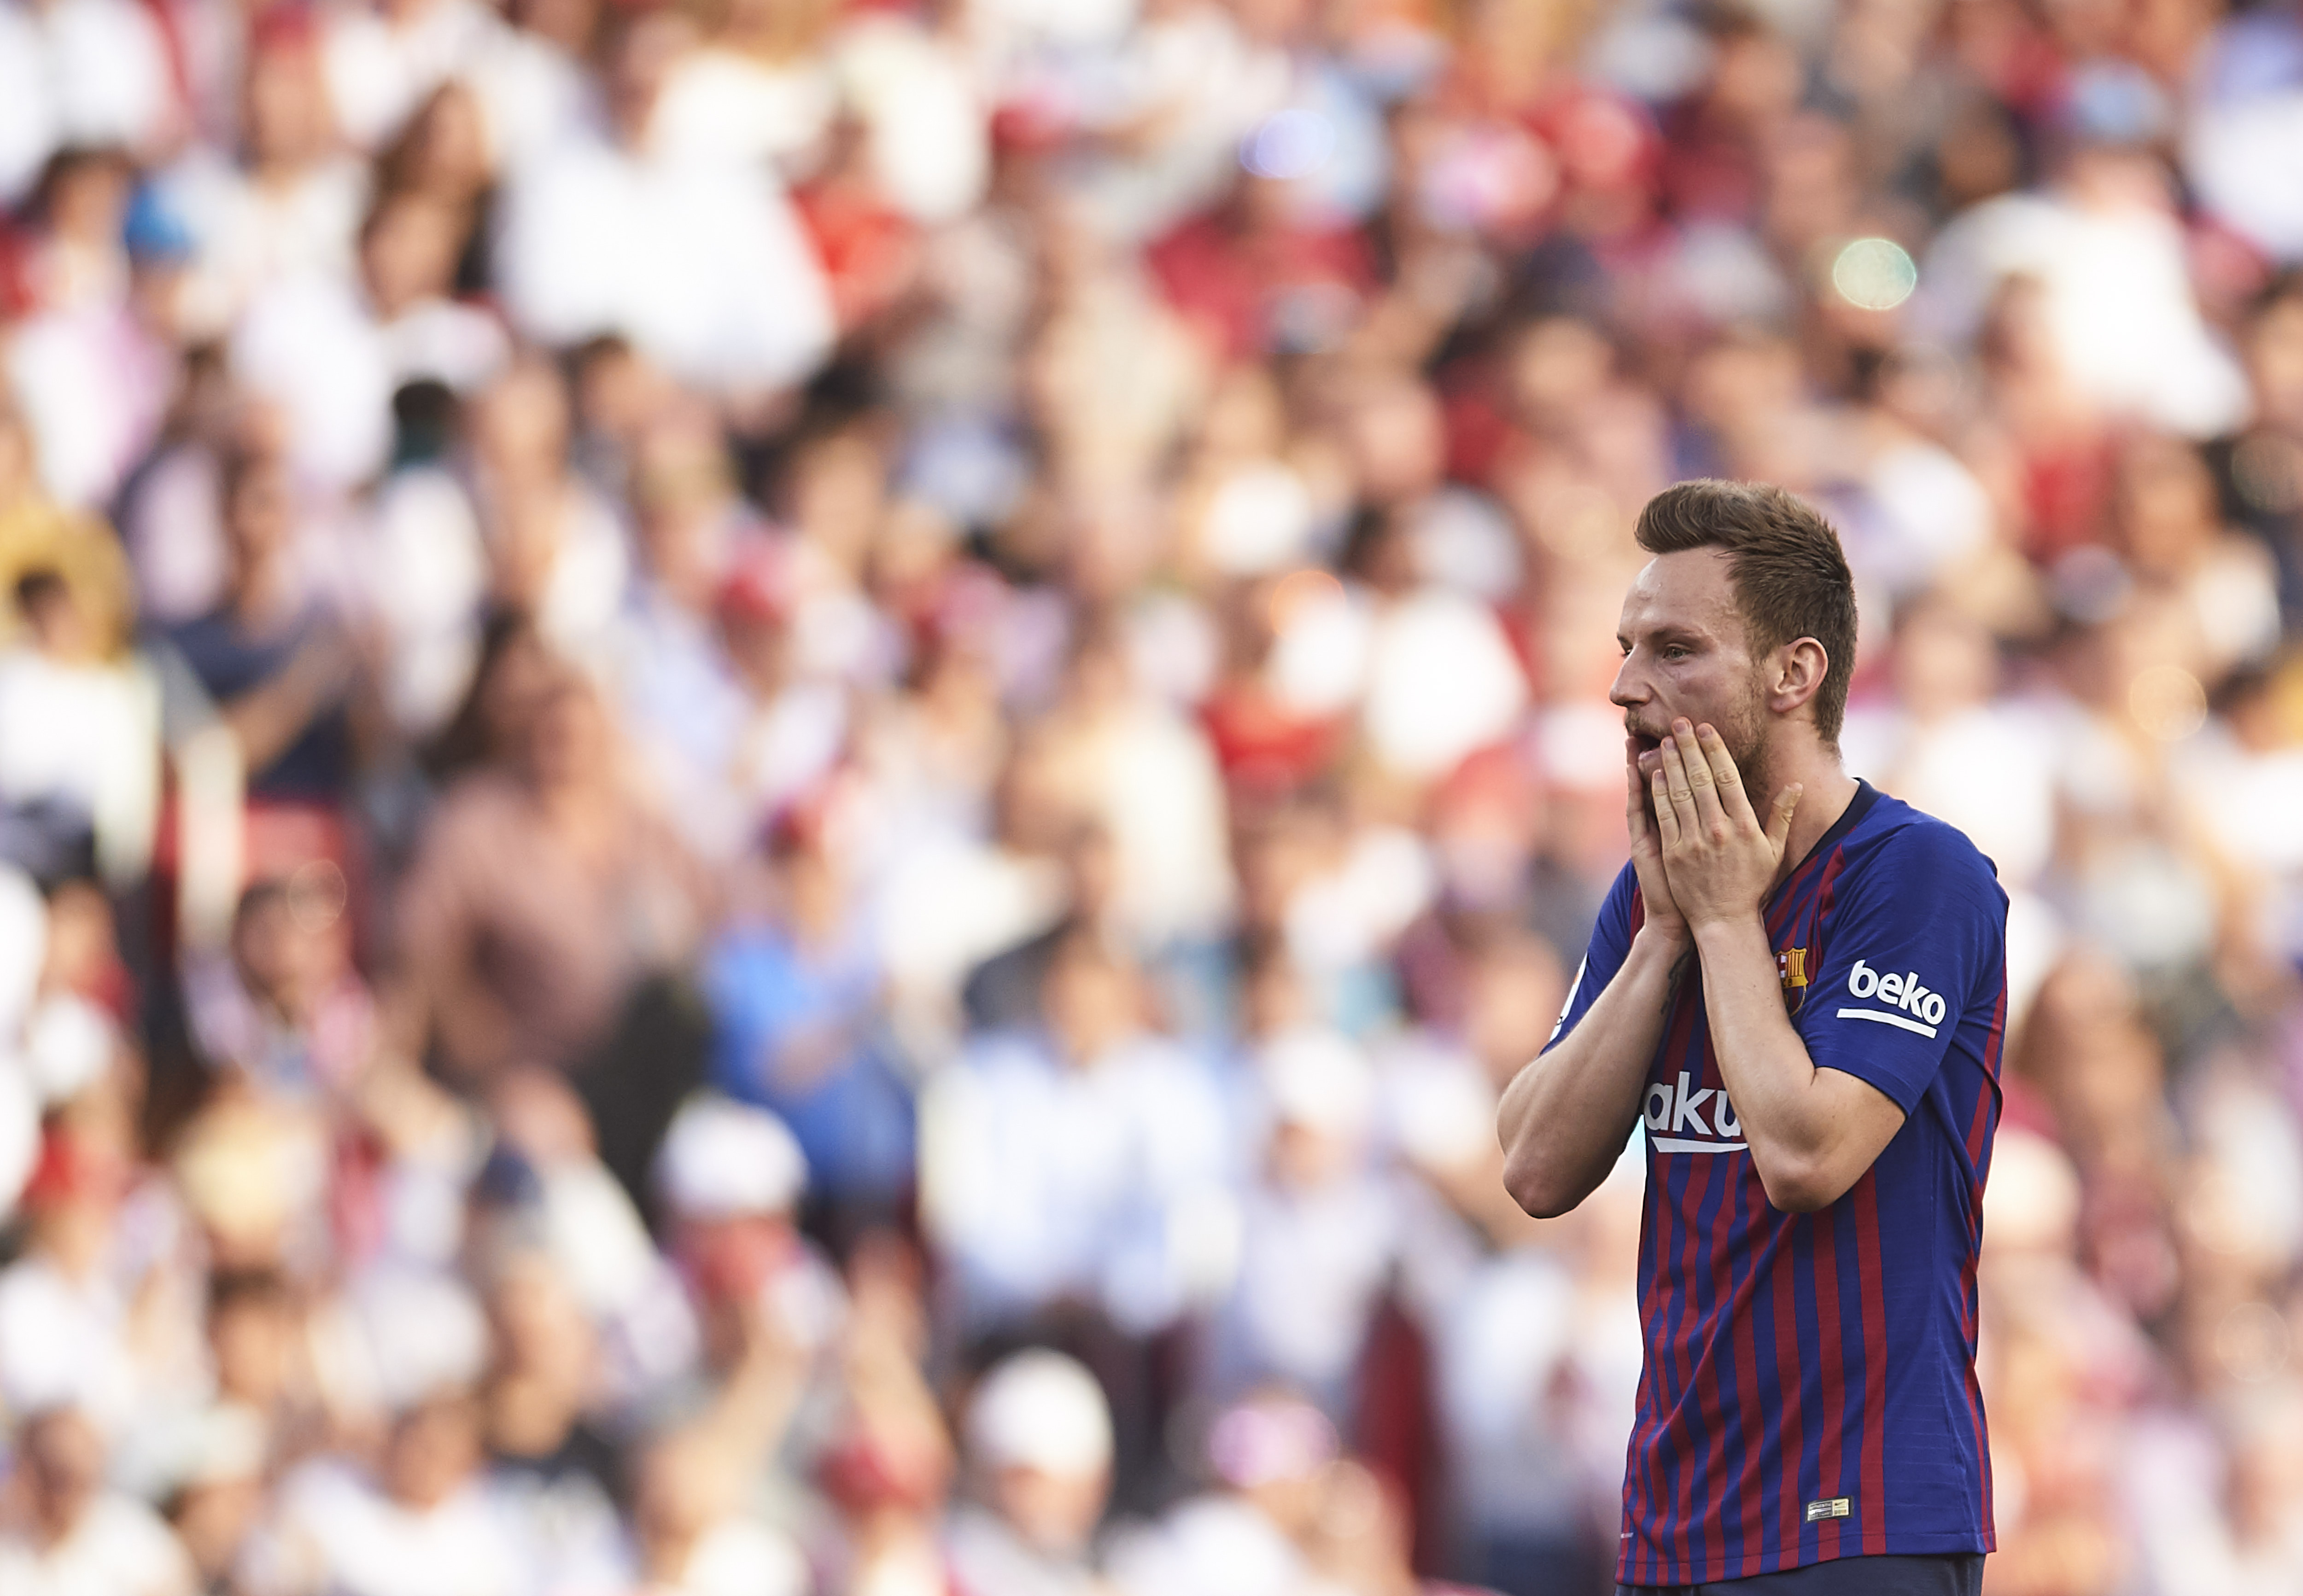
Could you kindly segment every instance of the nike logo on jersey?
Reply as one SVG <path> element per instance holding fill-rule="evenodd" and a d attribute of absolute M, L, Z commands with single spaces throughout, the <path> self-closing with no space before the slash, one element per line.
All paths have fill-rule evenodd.
<path fill-rule="evenodd" d="M 1588 970 L 1589 953 L 1579 964 L 1561 1012 L 1552 1029 L 1546 1045 L 1556 1040 L 1565 1026 L 1567 1017 L 1573 1010 L 1575 1002 Z"/>
<path fill-rule="evenodd" d="M 1934 1038 L 1948 1010 L 1944 997 L 1919 981 L 1916 972 L 1884 973 L 1873 970 L 1860 958 L 1850 971 L 1846 988 L 1852 997 L 1877 1000 L 1885 1008 L 1839 1008 L 1836 1017 L 1885 1024 Z"/>
<path fill-rule="evenodd" d="M 1652 1083 L 1647 1090 L 1642 1118 L 1649 1131 L 1650 1143 L 1658 1151 L 1715 1154 L 1743 1149 L 1749 1145 L 1741 1138 L 1741 1125 L 1723 1088 L 1693 1089 L 1690 1071 L 1680 1071 L 1675 1088 L 1668 1083 Z"/>

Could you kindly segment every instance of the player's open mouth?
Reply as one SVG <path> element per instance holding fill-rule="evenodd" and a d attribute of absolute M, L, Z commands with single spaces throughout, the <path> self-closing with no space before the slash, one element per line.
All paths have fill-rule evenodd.
<path fill-rule="evenodd" d="M 1660 753 L 1661 739 L 1635 731 L 1629 733 L 1637 749 L 1636 763 L 1642 777 L 1650 777 L 1660 766 Z"/>

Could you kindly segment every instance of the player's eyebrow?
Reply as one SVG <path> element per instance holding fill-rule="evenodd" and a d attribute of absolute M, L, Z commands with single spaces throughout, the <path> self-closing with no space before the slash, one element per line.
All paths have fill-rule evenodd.
<path fill-rule="evenodd" d="M 1699 646 L 1709 641 L 1708 634 L 1674 623 L 1663 623 L 1649 628 L 1644 634 L 1648 641 L 1657 643 L 1680 643 Z M 1616 640 L 1620 647 L 1628 651 L 1632 645 L 1630 636 L 1619 630 Z"/>

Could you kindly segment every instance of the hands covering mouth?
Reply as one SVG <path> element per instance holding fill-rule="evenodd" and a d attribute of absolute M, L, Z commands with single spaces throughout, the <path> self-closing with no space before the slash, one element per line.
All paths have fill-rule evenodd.
<path fill-rule="evenodd" d="M 1742 777 L 1716 728 L 1680 718 L 1673 723 L 1669 740 L 1649 739 L 1627 726 L 1627 751 L 1647 779 L 1627 774 L 1627 822 L 1649 922 L 1668 926 L 1681 934 L 1746 920 L 1757 912 L 1780 867 L 1801 786 L 1793 783 L 1776 794 L 1763 822 L 1743 791 Z M 1673 910 L 1667 921 L 1658 914 L 1666 902 Z"/>

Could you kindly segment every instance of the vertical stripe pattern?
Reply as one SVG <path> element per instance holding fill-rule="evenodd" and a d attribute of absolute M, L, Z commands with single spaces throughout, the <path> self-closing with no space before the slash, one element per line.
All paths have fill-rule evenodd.
<path fill-rule="evenodd" d="M 1619 1581 L 1629 1585 L 1678 1585 L 1745 1577 L 1846 1556 L 1992 1550 L 1987 1427 L 1973 1368 L 1981 1198 L 1997 1116 L 2006 995 L 2003 952 L 1964 990 L 1942 995 L 1958 1011 L 1949 1046 L 1917 1107 L 1874 1164 L 1835 1205 L 1813 1214 L 1779 1213 L 1739 1139 L 1706 1021 L 1700 980 L 1683 982 L 1649 1077 L 1649 1184 L 1640 1247 L 1640 1306 L 1647 1346 L 1626 1459 Z M 1765 920 L 1773 947 L 1784 957 L 1787 1004 L 1846 1003 L 1845 992 L 1793 987 L 1792 973 L 1821 971 L 1843 908 L 1879 834 L 1924 819 L 1865 787 L 1864 797 L 1772 895 Z M 1898 986 L 1918 979 L 1898 967 Z"/>

